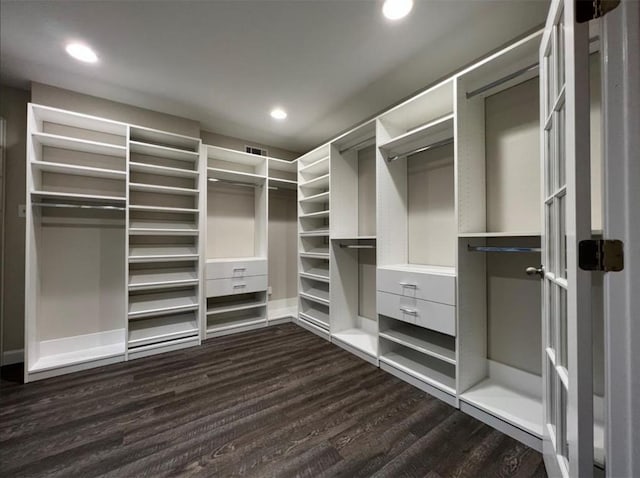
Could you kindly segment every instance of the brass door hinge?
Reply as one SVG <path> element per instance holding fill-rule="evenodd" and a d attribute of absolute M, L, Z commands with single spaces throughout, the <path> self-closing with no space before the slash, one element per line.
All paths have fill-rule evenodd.
<path fill-rule="evenodd" d="M 584 240 L 579 243 L 579 266 L 582 270 L 591 271 L 618 272 L 624 269 L 623 241 L 618 240 L 609 240 L 600 239 L 596 240 Z"/>
<path fill-rule="evenodd" d="M 576 21 L 579 23 L 587 22 L 593 19 L 599 18 L 615 8 L 620 4 L 620 0 L 575 0 Z"/>

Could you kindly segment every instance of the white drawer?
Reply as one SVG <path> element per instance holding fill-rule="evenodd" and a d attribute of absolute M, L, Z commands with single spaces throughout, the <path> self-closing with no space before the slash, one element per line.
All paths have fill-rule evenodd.
<path fill-rule="evenodd" d="M 222 260 L 211 260 L 206 262 L 206 271 L 205 275 L 206 279 L 241 278 L 251 276 L 258 276 L 267 275 L 267 259 L 224 259 Z"/>
<path fill-rule="evenodd" d="M 439 332 L 454 336 L 456 335 L 456 315 L 454 306 L 428 301 L 418 299 L 384 292 L 377 292 L 378 313 L 389 317 L 407 322 Z"/>
<path fill-rule="evenodd" d="M 386 292 L 403 296 L 410 297 L 452 305 L 456 304 L 455 295 L 455 276 L 451 275 L 420 272 L 414 272 L 379 268 L 377 271 L 377 287 L 378 291 Z"/>
<path fill-rule="evenodd" d="M 266 275 L 262 275 L 258 276 L 252 276 L 241 278 L 212 279 L 206 281 L 206 296 L 209 297 L 225 296 L 227 295 L 247 293 L 266 290 L 267 288 L 268 280 Z"/>

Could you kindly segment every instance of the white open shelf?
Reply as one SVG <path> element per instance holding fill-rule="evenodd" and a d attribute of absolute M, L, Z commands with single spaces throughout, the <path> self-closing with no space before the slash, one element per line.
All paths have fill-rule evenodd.
<path fill-rule="evenodd" d="M 159 289 L 183 286 L 195 285 L 199 285 L 198 272 L 194 269 L 178 269 L 170 268 L 166 269 L 163 268 L 159 269 L 151 269 L 131 270 L 129 274 L 129 282 L 128 287 L 129 291 Z"/>
<path fill-rule="evenodd" d="M 153 145 L 163 145 L 172 149 L 184 150 L 188 152 L 197 153 L 200 145 L 200 139 L 175 133 L 171 133 L 150 128 L 138 126 L 130 126 L 130 137 L 132 141 L 144 143 L 145 144 L 150 143 Z"/>
<path fill-rule="evenodd" d="M 377 356 L 377 337 L 374 331 L 369 331 L 358 328 L 353 328 L 334 333 L 333 337 L 355 348 L 372 356 Z"/>
<path fill-rule="evenodd" d="M 190 311 L 198 309 L 199 305 L 195 292 L 188 295 L 166 294 L 153 294 L 138 296 L 130 296 L 129 301 L 129 311 L 128 315 L 129 319 L 134 319 Z"/>
<path fill-rule="evenodd" d="M 124 171 L 75 165 L 45 161 L 32 161 L 31 164 L 33 169 L 37 171 L 72 175 L 77 176 L 111 179 L 126 179 L 126 172 Z"/>
<path fill-rule="evenodd" d="M 153 193 L 165 194 L 180 195 L 197 195 L 199 191 L 196 189 L 185 188 L 159 185 L 142 183 L 130 183 L 128 188 L 132 191 L 146 192 Z"/>
<path fill-rule="evenodd" d="M 156 343 L 169 341 L 197 335 L 198 329 L 196 318 L 192 313 L 138 320 L 129 322 L 129 336 L 128 343 L 129 347 L 139 347 Z"/>
<path fill-rule="evenodd" d="M 308 175 L 317 174 L 327 174 L 329 171 L 329 155 L 300 168 L 299 171 L 302 174 L 310 174 Z"/>
<path fill-rule="evenodd" d="M 77 202 L 85 202 L 99 204 L 108 204 L 125 206 L 124 205 L 126 201 L 125 197 L 115 196 L 93 195 L 88 194 L 70 193 L 35 190 L 31 192 L 32 199 L 46 199 L 65 200 Z"/>
<path fill-rule="evenodd" d="M 132 211 L 160 212 L 173 213 L 177 213 L 194 214 L 199 212 L 199 209 L 187 208 L 170 207 L 160 206 L 136 205 L 129 204 L 129 209 Z"/>
<path fill-rule="evenodd" d="M 323 210 L 325 211 L 312 212 L 314 213 L 301 214 L 299 217 L 302 219 L 309 219 L 324 218 L 329 217 L 330 211 L 328 210 Z"/>
<path fill-rule="evenodd" d="M 539 232 L 489 232 L 467 233 L 462 233 L 458 234 L 458 237 L 465 238 L 481 238 L 485 237 L 489 238 L 508 237 L 538 237 L 542 234 L 538 231 Z"/>
<path fill-rule="evenodd" d="M 75 138 L 46 133 L 37 132 L 33 132 L 31 136 L 37 146 L 49 147 L 69 150 L 93 154 L 112 156 L 122 158 L 126 158 L 126 147 L 112 144 Z"/>
<path fill-rule="evenodd" d="M 324 189 L 329 187 L 329 174 L 324 175 L 308 181 L 300 182 L 299 185 L 302 188 Z"/>
<path fill-rule="evenodd" d="M 302 297 L 308 300 L 324 305 L 328 305 L 330 304 L 328 292 L 318 289 L 312 288 L 305 292 L 302 291 L 298 294 Z"/>
<path fill-rule="evenodd" d="M 264 298 L 253 300 L 242 299 L 226 301 L 207 308 L 207 315 L 213 315 L 226 313 L 253 309 L 262 307 L 266 307 L 267 304 Z"/>
<path fill-rule="evenodd" d="M 543 408 L 541 396 L 532 395 L 517 389 L 497 379 L 489 377 L 460 395 L 460 399 L 521 429 L 542 439 L 543 425 Z"/>
<path fill-rule="evenodd" d="M 194 151 L 189 151 L 155 144 L 145 143 L 137 141 L 130 141 L 129 144 L 131 153 L 182 161 L 195 162 L 199 159 L 199 153 Z"/>
<path fill-rule="evenodd" d="M 302 237 L 322 237 L 329 236 L 330 232 L 328 226 L 326 227 L 318 228 L 312 230 L 302 231 L 298 234 Z"/>
<path fill-rule="evenodd" d="M 129 262 L 134 263 L 155 262 L 178 261 L 194 261 L 199 259 L 198 251 L 196 246 L 184 245 L 137 245 L 129 247 Z"/>
<path fill-rule="evenodd" d="M 426 330 L 420 331 L 417 326 L 412 327 L 399 321 L 393 320 L 393 327 L 383 331 L 380 331 L 379 336 L 384 339 L 391 341 L 446 362 L 456 365 L 455 343 L 454 339 Z"/>
<path fill-rule="evenodd" d="M 281 159 L 271 157 L 267 157 L 268 163 L 268 170 L 270 171 L 272 170 L 296 174 L 298 166 L 297 164 L 297 160 L 289 161 Z M 271 176 L 271 173 L 268 174 Z"/>
<path fill-rule="evenodd" d="M 329 271 L 329 266 L 327 262 L 326 267 L 322 267 L 318 265 L 304 270 L 299 273 L 300 276 L 303 277 L 320 281 L 325 282 L 330 282 Z"/>
<path fill-rule="evenodd" d="M 386 353 L 380 357 L 380 361 L 392 366 L 423 382 L 445 391 L 450 394 L 455 395 L 456 391 L 455 377 L 442 372 L 428 365 L 423 361 L 424 355 L 412 349 L 406 348 L 400 348 L 394 351 Z"/>
<path fill-rule="evenodd" d="M 306 204 L 317 203 L 324 203 L 329 201 L 329 196 L 330 194 L 329 191 L 317 194 L 304 198 L 300 199 L 300 203 Z"/>
<path fill-rule="evenodd" d="M 450 114 L 446 116 L 435 120 L 396 137 L 380 145 L 379 148 L 388 158 L 405 155 L 420 148 L 425 148 L 453 138 L 454 132 L 454 115 Z"/>
<path fill-rule="evenodd" d="M 124 328 L 87 335 L 38 342 L 38 358 L 34 364 L 29 367 L 29 372 L 36 372 L 64 367 L 124 355 L 125 351 L 124 334 Z"/>
<path fill-rule="evenodd" d="M 265 176 L 253 173 L 243 172 L 218 168 L 208 167 L 207 170 L 207 175 L 209 180 L 215 183 L 214 179 L 233 182 L 255 184 L 263 184 L 266 178 Z"/>
<path fill-rule="evenodd" d="M 169 235 L 173 236 L 180 235 L 186 235 L 191 236 L 198 235 L 198 229 L 196 223 L 170 222 L 162 222 L 147 220 L 131 219 L 130 223 L 129 234 L 132 235 Z"/>
<path fill-rule="evenodd" d="M 127 131 L 127 124 L 85 114 L 72 112 L 42 105 L 30 104 L 37 122 L 45 122 L 93 131 L 96 131 L 117 136 L 125 136 Z"/>
<path fill-rule="evenodd" d="M 233 312 L 225 314 L 215 314 L 207 316 L 207 334 L 211 334 L 222 333 L 236 329 L 243 328 L 247 328 L 255 326 L 266 325 L 267 319 L 264 310 L 257 308 Z"/>
<path fill-rule="evenodd" d="M 300 257 L 307 258 L 311 258 L 329 260 L 330 256 L 329 257 L 329 252 L 322 248 L 317 248 L 309 251 L 304 252 L 300 252 Z"/>
<path fill-rule="evenodd" d="M 329 323 L 328 318 L 320 317 L 320 318 L 315 314 L 311 314 L 303 312 L 299 312 L 299 317 L 305 320 L 318 327 L 328 330 L 329 328 Z"/>
<path fill-rule="evenodd" d="M 130 171 L 135 172 L 172 177 L 178 177 L 195 178 L 199 175 L 198 171 L 187 169 L 163 166 L 138 162 L 130 161 L 129 166 Z"/>
<path fill-rule="evenodd" d="M 208 159 L 222 161 L 256 167 L 262 165 L 266 160 L 270 159 L 268 157 L 220 147 L 217 146 L 207 145 L 207 155 Z"/>

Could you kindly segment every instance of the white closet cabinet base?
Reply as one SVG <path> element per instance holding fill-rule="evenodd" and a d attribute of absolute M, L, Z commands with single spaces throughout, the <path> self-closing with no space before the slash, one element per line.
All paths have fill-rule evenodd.
<path fill-rule="evenodd" d="M 335 344 L 362 359 L 378 367 L 379 363 L 377 356 L 377 339 L 375 335 L 370 334 L 358 329 L 350 329 L 332 335 L 331 341 Z"/>
<path fill-rule="evenodd" d="M 92 359 L 89 361 L 85 361 L 71 365 L 64 365 L 53 368 L 31 371 L 27 372 L 25 383 L 54 377 L 104 366 L 126 361 L 123 351 L 117 355 L 109 357 L 97 359 Z"/>
<path fill-rule="evenodd" d="M 206 332 L 206 337 L 207 339 L 250 331 L 266 327 L 268 325 L 266 319 L 257 319 L 254 321 L 249 321 L 241 323 L 209 328 Z"/>
<path fill-rule="evenodd" d="M 163 343 L 158 343 L 141 347 L 137 347 L 128 351 L 128 358 L 129 360 L 141 358 L 163 353 L 184 349 L 200 345 L 200 341 L 198 337 L 190 337 Z"/>
<path fill-rule="evenodd" d="M 300 316 L 296 319 L 296 323 L 300 326 L 313 333 L 329 341 L 331 340 L 331 337 L 329 331 L 325 329 L 318 326 L 304 318 L 303 315 L 298 315 Z"/>

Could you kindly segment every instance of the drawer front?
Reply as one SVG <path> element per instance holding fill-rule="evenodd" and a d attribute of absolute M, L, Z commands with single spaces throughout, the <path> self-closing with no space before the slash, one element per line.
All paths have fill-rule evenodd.
<path fill-rule="evenodd" d="M 455 305 L 455 277 L 451 276 L 434 274 L 409 272 L 383 269 L 377 269 L 377 290 L 408 297 L 437 302 L 444 304 Z"/>
<path fill-rule="evenodd" d="M 212 297 L 223 296 L 261 291 L 267 289 L 268 280 L 266 275 L 259 276 L 252 276 L 241 278 L 213 279 L 206 281 L 206 297 Z"/>
<path fill-rule="evenodd" d="M 218 262 L 208 261 L 206 265 L 206 279 L 241 278 L 251 276 L 258 276 L 267 275 L 267 260 L 250 260 L 246 261 L 238 260 L 239 261 Z"/>
<path fill-rule="evenodd" d="M 407 322 L 439 332 L 454 336 L 456 335 L 456 315 L 454 306 L 433 302 L 418 299 L 384 292 L 377 292 L 378 313 L 395 319 Z"/>

